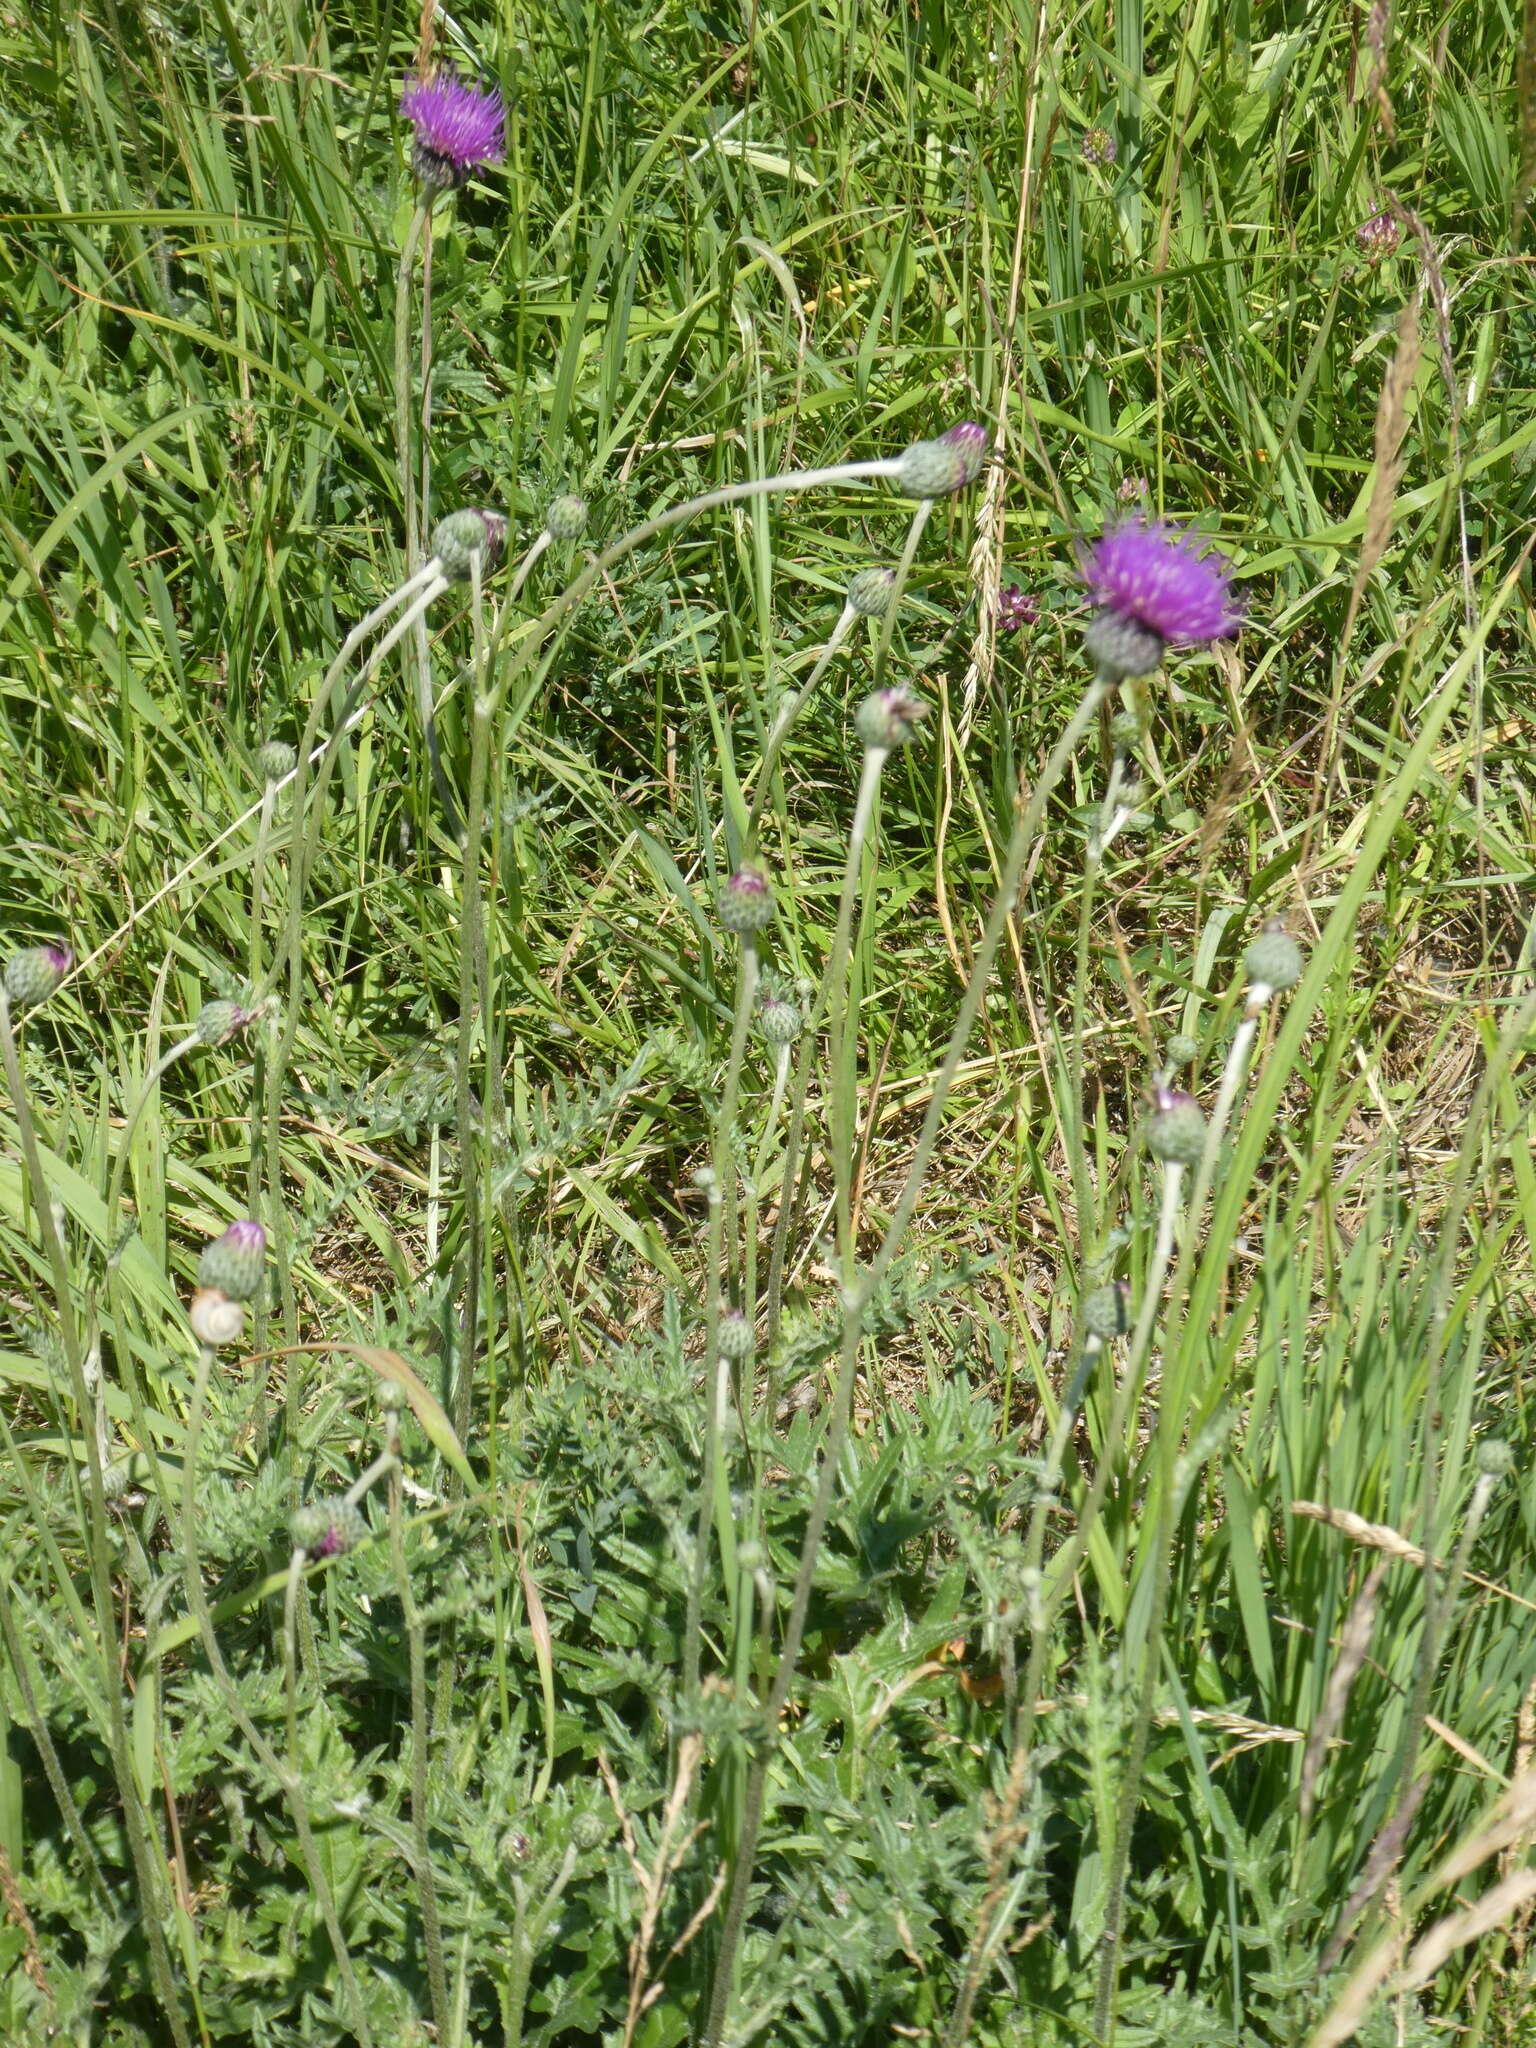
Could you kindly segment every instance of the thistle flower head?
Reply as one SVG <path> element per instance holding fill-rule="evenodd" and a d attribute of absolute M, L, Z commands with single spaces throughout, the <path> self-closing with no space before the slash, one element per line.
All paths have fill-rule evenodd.
<path fill-rule="evenodd" d="M 950 495 L 977 480 L 985 464 L 991 440 L 987 429 L 975 422 L 961 422 L 935 439 L 913 442 L 900 456 L 899 484 L 907 495 L 921 499 Z"/>
<path fill-rule="evenodd" d="M 470 580 L 473 558 L 480 556 L 482 576 L 495 568 L 505 544 L 509 524 L 502 513 L 480 508 L 466 508 L 448 515 L 437 524 L 431 536 L 431 550 L 449 581 L 461 582 Z"/>
<path fill-rule="evenodd" d="M 1040 615 L 1040 607 L 1035 597 L 1014 583 L 1001 590 L 998 601 L 997 622 L 1001 630 L 1011 632 L 1037 622 Z"/>
<path fill-rule="evenodd" d="M 294 1546 L 312 1557 L 322 1558 L 342 1554 L 353 1547 L 367 1532 L 367 1522 L 358 1507 L 344 1498 L 309 1502 L 294 1511 L 289 1520 L 289 1534 Z"/>
<path fill-rule="evenodd" d="M 1085 1334 L 1103 1343 L 1125 1334 L 1131 1326 L 1131 1295 L 1128 1281 L 1120 1280 L 1095 1288 L 1084 1296 L 1081 1307 L 1081 1323 Z"/>
<path fill-rule="evenodd" d="M 505 109 L 500 90 L 469 83 L 447 68 L 425 79 L 408 79 L 401 97 L 400 111 L 413 127 L 412 169 L 423 186 L 433 192 L 453 190 L 465 183 L 477 167 L 501 163 L 505 155 Z"/>
<path fill-rule="evenodd" d="M 1168 1039 L 1164 1047 L 1164 1058 L 1170 1068 L 1187 1066 L 1199 1056 L 1199 1041 L 1191 1035 L 1183 1032 L 1174 1032 Z"/>
<path fill-rule="evenodd" d="M 232 1000 L 218 999 L 205 1003 L 197 1018 L 194 1033 L 203 1046 L 219 1046 L 228 1042 L 253 1021 L 257 1012 Z"/>
<path fill-rule="evenodd" d="M 1165 1164 L 1193 1167 L 1202 1159 L 1206 1138 L 1206 1120 L 1194 1098 L 1185 1092 L 1158 1087 L 1152 1091 L 1153 1111 L 1146 1128 L 1147 1145 L 1154 1157 Z"/>
<path fill-rule="evenodd" d="M 41 945 L 14 953 L 6 960 L 3 972 L 3 985 L 8 1001 L 18 1012 L 46 1001 L 59 987 L 74 965 L 74 956 L 69 948 L 55 945 Z"/>
<path fill-rule="evenodd" d="M 859 571 L 850 579 L 846 593 L 846 604 L 859 616 L 881 618 L 889 610 L 895 588 L 895 571 L 883 566 L 871 566 Z"/>
<path fill-rule="evenodd" d="M 737 1310 L 729 1310 L 720 1317 L 716 1340 L 719 1356 L 727 1360 L 737 1361 L 749 1355 L 754 1346 L 754 1334 L 752 1325 L 745 1315 Z"/>
<path fill-rule="evenodd" d="M 906 744 L 914 735 L 918 724 L 928 716 L 929 707 L 902 687 L 894 686 L 874 692 L 863 701 L 855 716 L 856 731 L 866 749 L 880 749 L 888 752 Z"/>
<path fill-rule="evenodd" d="M 580 539 L 586 529 L 588 518 L 588 505 L 586 499 L 576 494 L 564 494 L 553 500 L 547 510 L 545 524 L 552 540 L 569 542 Z"/>
<path fill-rule="evenodd" d="M 759 1032 L 768 1045 L 778 1048 L 796 1043 L 803 1028 L 803 1020 L 797 1004 L 782 993 L 777 986 L 769 984 L 759 990 L 756 1021 Z"/>
<path fill-rule="evenodd" d="M 776 914 L 773 893 L 767 869 L 759 861 L 747 860 L 731 874 L 719 892 L 718 909 L 720 920 L 725 929 L 740 934 L 755 934 L 771 924 Z"/>
<path fill-rule="evenodd" d="M 240 1219 L 231 1224 L 223 1234 L 205 1247 L 199 1263 L 198 1276 L 200 1288 L 217 1291 L 232 1302 L 242 1303 L 254 1297 L 261 1284 L 266 1248 L 266 1233 L 259 1223 L 251 1219 Z"/>
<path fill-rule="evenodd" d="M 1260 933 L 1244 952 L 1244 967 L 1248 985 L 1255 997 L 1262 989 L 1267 994 L 1287 990 L 1300 980 L 1305 965 L 1301 950 L 1277 917 L 1266 921 Z"/>
<path fill-rule="evenodd" d="M 295 768 L 297 757 L 293 746 L 276 739 L 265 742 L 258 751 L 257 764 L 266 783 L 281 782 Z"/>
<path fill-rule="evenodd" d="M 1088 629 L 1087 650 L 1102 672 L 1119 679 L 1152 672 L 1160 664 L 1165 644 L 1193 644 L 1220 638 L 1237 630 L 1242 613 L 1230 596 L 1231 567 L 1222 556 L 1202 553 L 1198 539 L 1162 523 L 1133 518 L 1110 528 L 1083 561 L 1083 576 L 1101 610 Z"/>

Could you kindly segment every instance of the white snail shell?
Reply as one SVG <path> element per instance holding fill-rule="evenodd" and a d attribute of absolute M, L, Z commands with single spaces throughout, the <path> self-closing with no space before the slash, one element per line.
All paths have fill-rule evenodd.
<path fill-rule="evenodd" d="M 214 1348 L 238 1342 L 243 1335 L 245 1311 L 243 1304 L 233 1301 L 220 1290 L 212 1288 L 199 1288 L 193 1293 L 188 1312 L 190 1325 L 194 1334 L 202 1344 Z"/>

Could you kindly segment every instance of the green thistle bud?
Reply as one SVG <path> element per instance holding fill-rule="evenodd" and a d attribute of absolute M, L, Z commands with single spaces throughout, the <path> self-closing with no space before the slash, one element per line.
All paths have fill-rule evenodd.
<path fill-rule="evenodd" d="M 913 443 L 901 454 L 899 480 L 902 491 L 910 497 L 929 498 L 951 495 L 977 480 L 985 464 L 990 441 L 985 428 L 973 422 L 962 422 L 935 439 Z"/>
<path fill-rule="evenodd" d="M 196 1019 L 195 1034 L 200 1044 L 207 1046 L 220 1046 L 231 1040 L 253 1020 L 254 1012 L 231 1000 L 216 999 L 204 1005 Z"/>
<path fill-rule="evenodd" d="M 758 861 L 745 861 L 729 878 L 718 894 L 718 913 L 724 929 L 739 934 L 752 934 L 763 930 L 772 923 L 776 913 L 773 894 L 767 869 Z"/>
<path fill-rule="evenodd" d="M 865 748 L 891 751 L 907 743 L 913 736 L 917 725 L 928 716 L 929 707 L 899 685 L 872 693 L 860 706 L 855 717 L 855 728 Z"/>
<path fill-rule="evenodd" d="M 1496 1478 L 1505 1476 L 1514 1468 L 1515 1456 L 1512 1446 L 1506 1441 L 1496 1438 L 1484 1438 L 1479 1442 L 1476 1452 L 1476 1460 L 1479 1471 L 1486 1476 Z"/>
<path fill-rule="evenodd" d="M 857 615 L 881 619 L 889 609 L 895 592 L 895 572 L 886 567 L 868 567 L 856 573 L 847 586 L 846 603 Z"/>
<path fill-rule="evenodd" d="M 1259 936 L 1249 945 L 1244 956 L 1244 968 L 1250 987 L 1264 987 L 1275 992 L 1287 990 L 1299 982 L 1304 968 L 1304 960 L 1300 948 L 1278 919 L 1269 919 L 1264 925 Z"/>
<path fill-rule="evenodd" d="M 74 957 L 69 948 L 46 945 L 23 950 L 13 954 L 6 961 L 3 972 L 3 986 L 9 1003 L 18 1012 L 35 1006 L 50 998 L 73 967 Z"/>
<path fill-rule="evenodd" d="M 1143 726 L 1141 720 L 1134 711 L 1122 710 L 1111 719 L 1109 729 L 1111 741 L 1115 748 L 1128 751 L 1139 747 L 1143 737 Z"/>
<path fill-rule="evenodd" d="M 572 542 L 581 538 L 587 528 L 589 508 L 586 499 L 576 494 L 565 494 L 552 501 L 547 510 L 545 524 L 550 537 L 557 541 Z"/>
<path fill-rule="evenodd" d="M 719 1356 L 734 1362 L 745 1358 L 753 1351 L 755 1340 L 752 1323 L 740 1312 L 732 1309 L 721 1316 L 717 1330 L 716 1343 Z"/>
<path fill-rule="evenodd" d="M 200 1287 L 218 1291 L 233 1302 L 242 1303 L 255 1297 L 262 1280 L 266 1246 L 266 1233 L 260 1224 L 250 1219 L 241 1219 L 231 1224 L 223 1234 L 205 1247 L 199 1263 L 198 1280 Z"/>
<path fill-rule="evenodd" d="M 587 1811 L 575 1816 L 572 1824 L 571 1835 L 572 1845 L 579 1851 L 588 1852 L 597 1848 L 609 1837 L 609 1826 L 597 1812 Z"/>
<path fill-rule="evenodd" d="M 1205 1118 L 1194 1098 L 1185 1093 L 1160 1088 L 1153 1091 L 1153 1113 L 1147 1124 L 1147 1144 L 1154 1157 L 1163 1163 L 1192 1167 L 1203 1157 L 1206 1135 Z"/>
<path fill-rule="evenodd" d="M 469 581 L 473 560 L 479 556 L 482 576 L 496 567 L 505 543 L 507 528 L 506 518 L 497 512 L 475 508 L 467 508 L 448 515 L 438 523 L 431 537 L 431 551 L 449 581 Z"/>
<path fill-rule="evenodd" d="M 793 1044 L 800 1036 L 803 1026 L 801 1015 L 796 1005 L 776 993 L 764 992 L 760 997 L 756 1022 L 758 1029 L 766 1043 L 775 1048 Z"/>
<path fill-rule="evenodd" d="M 1165 1061 L 1171 1067 L 1176 1068 L 1190 1065 L 1199 1055 L 1199 1042 L 1192 1036 L 1181 1031 L 1171 1035 L 1167 1041 L 1164 1050 Z"/>
<path fill-rule="evenodd" d="M 1123 1280 L 1092 1289 L 1083 1299 L 1081 1306 L 1081 1322 L 1084 1333 L 1106 1343 L 1127 1333 L 1131 1324 L 1131 1301 L 1129 1284 Z"/>
<path fill-rule="evenodd" d="M 308 1503 L 295 1510 L 289 1521 L 289 1535 L 294 1546 L 305 1551 L 309 1556 L 323 1558 L 342 1554 L 354 1547 L 368 1532 L 368 1525 L 359 1508 L 342 1497 Z"/>
<path fill-rule="evenodd" d="M 295 748 L 280 740 L 269 740 L 258 749 L 257 764 L 264 781 L 269 784 L 283 781 L 295 768 L 297 760 Z"/>
<path fill-rule="evenodd" d="M 1099 612 L 1089 624 L 1084 643 L 1086 655 L 1100 675 L 1118 681 L 1153 673 L 1162 665 L 1165 643 L 1160 634 L 1137 619 L 1112 609 L 1106 609 Z"/>

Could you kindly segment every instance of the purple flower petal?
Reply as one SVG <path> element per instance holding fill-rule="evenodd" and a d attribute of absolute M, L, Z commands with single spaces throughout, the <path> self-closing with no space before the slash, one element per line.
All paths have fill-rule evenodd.
<path fill-rule="evenodd" d="M 1224 637 L 1239 628 L 1243 612 L 1230 595 L 1231 566 L 1220 554 L 1202 554 L 1198 538 L 1158 522 L 1134 519 L 1109 529 L 1084 562 L 1084 577 L 1096 601 L 1109 612 L 1148 628 L 1166 642 L 1189 644 Z"/>
<path fill-rule="evenodd" d="M 421 175 L 424 161 L 439 164 L 455 183 L 463 181 L 476 166 L 500 163 L 505 157 L 505 107 L 499 90 L 467 83 L 450 70 L 442 70 L 426 80 L 408 80 L 400 102 L 401 113 L 415 128 L 417 170 Z"/>

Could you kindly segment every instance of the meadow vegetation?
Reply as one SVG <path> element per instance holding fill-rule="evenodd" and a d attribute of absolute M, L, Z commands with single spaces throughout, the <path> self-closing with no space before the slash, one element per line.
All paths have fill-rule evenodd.
<path fill-rule="evenodd" d="M 0 1008 L 0 2041 L 153 2048 L 419 2045 L 1262 2048 L 1536 2041 L 1526 1960 L 1536 1898 L 1536 1471 L 1525 1369 L 1535 1329 L 1531 765 L 1536 27 L 1510 3 L 782 0 L 749 8 L 493 0 L 414 17 L 370 0 L 47 0 L 1 12 L 0 900 L 7 964 Z M 1090 628 L 1096 545 L 1116 526 L 1232 592 L 1243 614 L 1116 666 Z M 457 76 L 464 164 L 400 97 Z"/>

